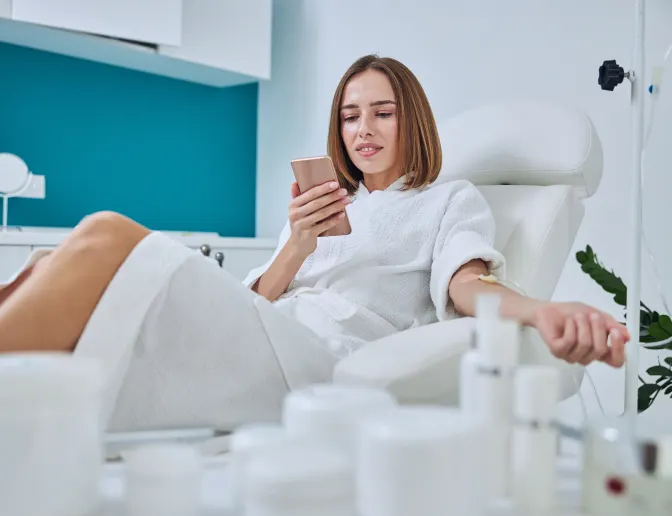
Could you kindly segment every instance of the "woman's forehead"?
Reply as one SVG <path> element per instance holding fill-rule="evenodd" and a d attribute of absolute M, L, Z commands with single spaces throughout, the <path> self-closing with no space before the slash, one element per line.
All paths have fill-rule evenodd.
<path fill-rule="evenodd" d="M 396 101 L 394 93 L 391 85 L 386 75 L 381 72 L 373 70 L 368 70 L 353 77 L 348 83 L 345 88 L 343 98 L 343 105 L 352 104 L 363 105 L 378 101 Z"/>

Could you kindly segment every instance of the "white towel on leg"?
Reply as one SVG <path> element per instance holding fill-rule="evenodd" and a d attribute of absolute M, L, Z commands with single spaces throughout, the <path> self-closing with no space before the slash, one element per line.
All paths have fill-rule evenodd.
<path fill-rule="evenodd" d="M 336 360 L 324 342 L 311 330 L 281 313 L 211 261 L 160 233 L 152 233 L 140 242 L 119 269 L 97 306 L 75 350 L 75 354 L 99 358 L 104 363 L 106 376 L 105 416 L 109 429 L 119 431 L 205 425 L 228 430 L 246 422 L 276 420 L 280 417 L 282 400 L 289 389 L 317 382 L 330 381 Z"/>

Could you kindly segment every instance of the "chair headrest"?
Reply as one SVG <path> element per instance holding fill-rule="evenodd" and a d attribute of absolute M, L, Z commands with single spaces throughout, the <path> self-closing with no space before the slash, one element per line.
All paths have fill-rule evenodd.
<path fill-rule="evenodd" d="M 443 154 L 443 166 L 437 182 L 465 179 L 477 185 L 493 185 L 504 184 L 545 186 L 562 184 L 572 186 L 580 198 L 587 198 L 594 194 L 601 180 L 603 164 L 602 145 L 592 122 L 586 114 L 578 109 L 538 100 L 516 100 L 483 105 L 461 113 L 438 124 Z"/>

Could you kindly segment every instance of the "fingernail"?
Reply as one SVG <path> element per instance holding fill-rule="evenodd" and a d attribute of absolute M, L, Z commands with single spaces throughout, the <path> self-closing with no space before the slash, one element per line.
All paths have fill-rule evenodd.
<path fill-rule="evenodd" d="M 347 204 L 351 201 L 350 200 L 348 197 L 344 197 L 341 201 L 342 203 Z"/>
<path fill-rule="evenodd" d="M 339 186 L 337 182 L 332 182 L 329 184 L 329 188 L 331 189 L 335 189 Z"/>
<path fill-rule="evenodd" d="M 347 194 L 347 190 L 343 189 L 339 190 L 338 194 L 341 195 L 345 195 Z"/>
<path fill-rule="evenodd" d="M 600 319 L 600 315 L 598 313 L 592 312 L 594 313 L 591 313 L 590 317 L 592 321 L 598 321 Z"/>

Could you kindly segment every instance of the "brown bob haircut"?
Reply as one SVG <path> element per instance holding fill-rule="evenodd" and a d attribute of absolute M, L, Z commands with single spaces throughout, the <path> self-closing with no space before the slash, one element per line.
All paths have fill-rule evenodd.
<path fill-rule="evenodd" d="M 351 195 L 356 191 L 364 175 L 350 159 L 342 139 L 340 110 L 343 100 L 344 90 L 351 78 L 368 70 L 376 70 L 386 75 L 394 93 L 397 106 L 399 163 L 406 175 L 405 189 L 418 188 L 431 184 L 438 177 L 442 164 L 442 154 L 439 136 L 434 116 L 424 90 L 415 75 L 402 63 L 392 58 L 367 55 L 354 62 L 340 80 L 334 95 L 331 111 L 327 147 L 327 151 L 333 161 L 342 187 L 346 188 Z"/>

